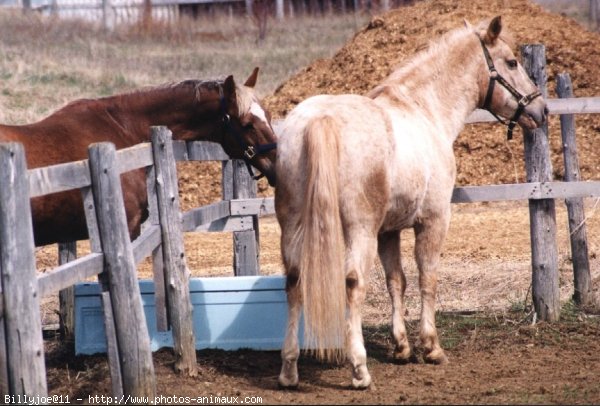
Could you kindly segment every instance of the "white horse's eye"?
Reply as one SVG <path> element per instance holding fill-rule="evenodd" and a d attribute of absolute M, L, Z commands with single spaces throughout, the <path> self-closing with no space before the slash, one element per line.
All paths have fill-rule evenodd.
<path fill-rule="evenodd" d="M 510 69 L 516 69 L 518 65 L 518 63 L 516 59 L 511 59 L 506 61 L 507 64 Z"/>

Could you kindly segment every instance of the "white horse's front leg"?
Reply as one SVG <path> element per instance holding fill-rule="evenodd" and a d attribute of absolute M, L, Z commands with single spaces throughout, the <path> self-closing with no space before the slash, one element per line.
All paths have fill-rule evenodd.
<path fill-rule="evenodd" d="M 298 334 L 301 305 L 301 300 L 298 282 L 298 278 L 288 276 L 287 281 L 288 317 L 288 322 L 285 339 L 281 354 L 282 362 L 282 368 L 278 380 L 280 386 L 284 388 L 294 388 L 298 386 L 299 379 L 298 372 L 297 363 L 300 351 L 299 349 Z"/>

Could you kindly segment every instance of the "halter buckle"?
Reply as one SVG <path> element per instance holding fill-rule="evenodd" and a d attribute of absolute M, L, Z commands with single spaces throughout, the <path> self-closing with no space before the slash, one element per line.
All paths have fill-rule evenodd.
<path fill-rule="evenodd" d="M 246 150 L 244 151 L 244 155 L 248 160 L 253 159 L 256 155 L 256 151 L 254 147 L 255 146 L 248 146 Z"/>
<path fill-rule="evenodd" d="M 529 97 L 529 95 L 524 95 L 526 96 L 522 96 L 520 100 L 518 102 L 519 105 L 527 106 L 532 101 Z"/>

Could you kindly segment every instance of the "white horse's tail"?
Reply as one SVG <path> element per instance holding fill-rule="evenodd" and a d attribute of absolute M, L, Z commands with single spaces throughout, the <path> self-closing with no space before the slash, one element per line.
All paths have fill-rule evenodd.
<path fill-rule="evenodd" d="M 344 240 L 340 215 L 339 198 L 339 176 L 340 132 L 333 117 L 325 116 L 310 120 L 304 131 L 304 144 L 306 160 L 306 181 L 303 193 L 304 203 L 296 242 L 301 246 L 300 263 L 300 286 L 304 303 L 305 341 L 319 359 L 331 361 L 340 361 L 345 353 L 345 325 L 346 295 L 344 265 Z"/>

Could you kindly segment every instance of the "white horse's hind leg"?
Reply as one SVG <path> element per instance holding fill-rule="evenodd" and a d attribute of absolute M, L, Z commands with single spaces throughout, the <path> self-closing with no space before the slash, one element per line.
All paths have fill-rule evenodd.
<path fill-rule="evenodd" d="M 376 243 L 374 237 L 354 234 L 348 231 L 349 241 L 347 250 L 346 275 L 346 283 L 348 306 L 347 321 L 348 325 L 347 338 L 347 347 L 348 359 L 352 367 L 352 387 L 359 389 L 367 388 L 371 382 L 371 377 L 367 367 L 367 356 L 362 331 L 361 307 L 366 295 L 365 276 L 373 262 L 376 250 Z"/>
<path fill-rule="evenodd" d="M 448 227 L 448 217 L 440 217 L 424 222 L 414 227 L 416 240 L 415 245 L 415 254 L 419 272 L 419 281 L 422 304 L 420 326 L 420 339 L 425 352 L 424 361 L 437 364 L 443 364 L 448 362 L 446 355 L 440 345 L 435 324 L 435 307 L 437 288 L 437 276 L 442 246 Z"/>
<path fill-rule="evenodd" d="M 404 302 L 404 296 L 406 285 L 406 279 L 402 269 L 400 249 L 400 231 L 393 231 L 378 235 L 378 253 L 385 271 L 387 288 L 392 302 L 392 336 L 395 346 L 393 356 L 397 361 L 406 362 L 410 359 L 411 354 L 411 350 L 407 336 L 404 320 L 405 309 Z"/>
<path fill-rule="evenodd" d="M 281 354 L 282 362 L 282 368 L 278 380 L 280 386 L 286 388 L 292 388 L 297 387 L 299 381 L 297 363 L 299 356 L 300 350 L 299 350 L 298 333 L 301 305 L 301 293 L 299 287 L 297 276 L 288 275 L 286 288 L 288 301 L 288 322 L 285 339 Z"/>

